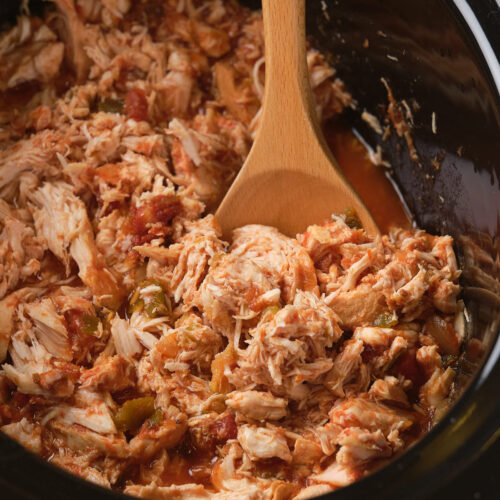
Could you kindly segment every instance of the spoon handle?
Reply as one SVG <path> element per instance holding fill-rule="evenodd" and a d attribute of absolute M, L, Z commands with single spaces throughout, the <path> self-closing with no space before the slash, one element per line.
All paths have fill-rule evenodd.
<path fill-rule="evenodd" d="M 376 225 L 365 207 L 340 170 L 325 141 L 319 126 L 309 79 L 306 56 L 305 31 L 305 0 L 262 0 L 265 43 L 266 66 L 265 70 L 266 82 L 259 127 L 256 138 L 245 163 L 215 214 L 220 222 L 225 237 L 229 237 L 232 229 L 246 224 L 257 223 L 276 227 L 285 234 L 293 236 L 307 228 L 310 224 L 319 223 L 329 218 L 332 213 L 340 213 L 347 208 L 354 208 L 367 229 L 376 234 Z"/>
<path fill-rule="evenodd" d="M 262 0 L 265 41 L 265 57 L 266 63 L 265 78 L 264 107 L 261 123 L 272 130 L 277 131 L 276 126 L 295 129 L 299 126 L 304 134 L 312 125 L 312 131 L 318 132 L 319 128 L 309 78 L 306 55 L 305 24 L 305 0 Z"/>

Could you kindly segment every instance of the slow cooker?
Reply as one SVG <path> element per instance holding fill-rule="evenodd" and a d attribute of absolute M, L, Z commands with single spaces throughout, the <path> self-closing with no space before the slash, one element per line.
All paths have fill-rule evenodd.
<path fill-rule="evenodd" d="M 452 234 L 462 270 L 461 282 L 466 312 L 464 325 L 466 340 L 459 364 L 453 405 L 444 418 L 423 438 L 390 464 L 350 486 L 323 497 L 335 500 L 358 498 L 427 498 L 442 485 L 450 482 L 495 443 L 500 433 L 500 399 L 497 394 L 500 371 L 500 95 L 500 3 L 493 0 L 420 0 L 414 3 L 391 0 L 310 0 L 307 4 L 308 35 L 314 39 L 318 47 L 331 55 L 333 64 L 356 100 L 357 106 L 343 117 L 372 149 L 380 146 L 391 167 L 389 172 L 419 227 L 436 234 Z M 0 435 L 0 482 L 3 498 L 72 499 L 106 499 L 126 497 L 82 480 L 40 459 L 4 435 Z M 380 78 L 389 81 L 394 94 L 413 104 L 413 137 L 421 162 L 414 162 L 404 140 L 394 135 L 385 140 L 360 119 L 360 111 L 365 110 L 383 120 L 388 96 Z M 4 0 L 0 6 L 0 19 L 7 24 L 15 18 L 20 2 Z M 483 257 L 477 260 L 471 246 L 481 248 Z M 31 2 L 32 10 L 43 8 L 42 2 Z M 259 1 L 246 1 L 251 8 L 259 8 Z"/>

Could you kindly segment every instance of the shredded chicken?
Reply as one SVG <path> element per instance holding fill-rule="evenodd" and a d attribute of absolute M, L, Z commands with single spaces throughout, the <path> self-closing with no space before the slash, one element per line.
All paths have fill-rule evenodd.
<path fill-rule="evenodd" d="M 36 206 L 33 210 L 33 217 L 37 234 L 46 241 L 48 247 L 53 253 L 65 265 L 67 275 L 70 271 L 70 255 L 77 263 L 79 270 L 78 274 L 81 279 L 93 292 L 96 303 L 115 308 L 120 302 L 122 295 L 116 279 L 105 263 L 103 257 L 96 248 L 92 229 L 84 203 L 72 193 L 71 186 L 61 182 L 45 184 L 31 195 L 31 199 Z"/>
<path fill-rule="evenodd" d="M 286 410 L 287 400 L 282 398 L 277 398 L 269 394 L 256 391 L 245 391 L 239 392 L 237 391 L 229 395 L 226 401 L 227 406 L 242 414 L 246 417 L 262 421 L 271 420 L 278 420 L 286 416 Z"/>
<path fill-rule="evenodd" d="M 458 320 L 459 271 L 450 237 L 399 229 L 375 239 L 337 214 L 291 239 L 274 228 L 255 224 L 236 229 L 226 242 L 213 212 L 248 155 L 260 121 L 265 75 L 263 16 L 228 0 L 46 0 L 42 17 L 23 15 L 0 38 L 0 429 L 22 445 L 72 473 L 107 488 L 150 499 L 282 500 L 311 498 L 352 483 L 404 449 L 446 409 L 454 381 L 453 361 L 460 353 L 463 331 Z M 323 122 L 354 103 L 322 53 L 308 47 L 307 62 L 318 115 Z M 400 106 L 389 91 L 391 119 L 398 133 L 410 140 Z M 364 118 L 380 133 L 380 123 L 365 111 Z"/>
<path fill-rule="evenodd" d="M 284 434 L 277 429 L 271 429 L 247 425 L 243 425 L 238 430 L 238 440 L 244 450 L 252 460 L 267 459 L 267 458 L 278 457 L 285 461 L 291 461 L 292 457 L 285 438 Z"/>
<path fill-rule="evenodd" d="M 0 57 L 4 63 L 0 69 L 0 90 L 4 91 L 29 82 L 48 83 L 57 76 L 63 57 L 64 45 L 50 28 L 39 19 L 20 15 L 16 26 L 1 35 L 0 40 Z"/>

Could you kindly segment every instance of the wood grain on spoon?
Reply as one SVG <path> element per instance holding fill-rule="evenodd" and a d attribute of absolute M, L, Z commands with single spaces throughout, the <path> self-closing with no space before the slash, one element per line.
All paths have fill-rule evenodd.
<path fill-rule="evenodd" d="M 261 121 L 256 139 L 245 163 L 216 213 L 225 237 L 230 237 L 232 229 L 246 224 L 257 223 L 276 227 L 285 234 L 292 236 L 305 230 L 308 225 L 325 221 L 333 213 L 341 213 L 349 208 L 356 211 L 365 229 L 373 235 L 379 232 L 377 225 L 366 207 L 342 173 L 328 148 L 319 126 L 309 80 L 306 58 L 305 23 L 305 0 L 263 0 L 266 67 L 265 77 L 266 81 Z"/>

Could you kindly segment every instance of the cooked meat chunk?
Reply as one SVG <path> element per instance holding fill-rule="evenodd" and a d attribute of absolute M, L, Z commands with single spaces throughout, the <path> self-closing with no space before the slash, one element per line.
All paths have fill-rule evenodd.
<path fill-rule="evenodd" d="M 104 398 L 97 393 L 86 390 L 80 390 L 75 393 L 74 400 L 74 406 L 70 406 L 66 404 L 62 404 L 53 408 L 49 414 L 45 416 L 45 421 L 47 422 L 53 419 L 57 423 L 75 424 L 103 435 L 112 435 L 116 433 L 116 427 L 110 409 L 106 403 Z"/>
<path fill-rule="evenodd" d="M 297 290 L 307 291 L 317 293 L 317 283 L 313 263 L 307 254 L 297 242 L 280 234 L 275 228 L 257 225 L 249 225 L 234 231 L 231 253 L 250 260 L 259 266 L 264 272 L 273 277 L 275 282 L 279 284 L 282 294 L 282 299 L 285 304 L 292 303 Z"/>
<path fill-rule="evenodd" d="M 22 300 L 29 300 L 44 292 L 33 288 L 21 288 L 6 297 L 0 301 L 0 362 L 4 361 L 7 354 L 10 343 L 11 336 L 14 334 L 16 325 L 16 312 L 18 307 Z"/>
<path fill-rule="evenodd" d="M 26 418 L 24 418 L 18 422 L 13 423 L 1 426 L 0 430 L 17 441 L 22 445 L 31 451 L 37 453 L 42 453 L 42 443 L 41 438 L 42 428 L 37 424 L 30 423 Z"/>
<path fill-rule="evenodd" d="M 5 64 L 0 68 L 0 91 L 15 87 L 23 83 L 36 81 L 45 84 L 50 82 L 57 76 L 63 58 L 64 46 L 57 38 L 56 34 L 45 24 L 39 19 L 20 16 L 16 25 L 0 37 L 0 57 Z"/>
<path fill-rule="evenodd" d="M 86 43 L 91 42 L 91 38 L 87 32 L 82 19 L 80 18 L 78 9 L 73 0 L 49 0 L 54 2 L 59 10 L 61 21 L 60 25 L 61 36 L 65 43 L 66 53 L 66 57 L 69 63 L 73 66 L 78 80 L 83 82 L 86 77 L 87 72 L 90 66 L 90 62 L 85 50 Z"/>
<path fill-rule="evenodd" d="M 48 129 L 22 139 L 13 144 L 8 144 L 0 150 L 0 189 L 7 194 L 15 194 L 17 187 L 20 191 L 23 187 L 28 191 L 23 193 L 25 205 L 27 196 L 31 195 L 33 189 L 38 188 L 38 175 L 43 176 L 57 175 L 58 169 L 58 154 L 63 154 L 66 148 L 63 133 Z M 4 206 L 5 215 L 15 215 Z M 36 177 L 28 176 L 31 172 L 36 173 Z"/>
<path fill-rule="evenodd" d="M 332 367 L 325 380 L 325 385 L 337 396 L 341 397 L 345 396 L 344 384 L 345 385 L 357 378 L 362 362 L 363 343 L 358 340 L 352 340 L 345 343 L 342 350 L 335 359 Z"/>
<path fill-rule="evenodd" d="M 295 442 L 293 453 L 293 463 L 305 465 L 310 467 L 314 464 L 318 462 L 323 456 L 323 451 L 321 446 L 316 442 L 310 439 L 299 437 Z"/>
<path fill-rule="evenodd" d="M 113 435 L 107 436 L 96 432 L 77 424 L 69 424 L 58 420 L 48 423 L 48 427 L 56 440 L 61 442 L 63 446 L 66 446 L 78 453 L 82 453 L 89 449 L 95 450 L 101 454 L 122 459 L 127 459 L 130 455 L 130 451 L 125 439 Z"/>
<path fill-rule="evenodd" d="M 93 368 L 89 369 L 82 373 L 80 379 L 82 387 L 98 391 L 113 392 L 119 392 L 135 385 L 135 369 L 133 364 L 127 359 L 118 354 L 107 358 L 102 361 L 102 362 L 95 364 Z"/>
<path fill-rule="evenodd" d="M 277 457 L 288 462 L 293 458 L 287 444 L 285 437 L 280 429 L 271 429 L 249 425 L 243 425 L 238 430 L 238 440 L 245 452 L 249 455 L 252 460 L 256 460 Z"/>
<path fill-rule="evenodd" d="M 402 230 L 395 230 L 393 234 L 375 239 L 367 237 L 361 229 L 351 229 L 341 217 L 336 217 L 334 222 L 321 226 L 312 226 L 297 238 L 309 252 L 317 268 L 320 288 L 326 295 L 325 301 L 339 314 L 343 328 L 351 330 L 359 326 L 367 326 L 374 323 L 385 313 L 393 312 L 407 320 L 412 320 L 426 313 L 432 303 L 435 307 L 436 293 L 439 301 L 450 301 L 451 312 L 455 310 L 458 291 L 456 281 L 459 275 L 450 237 L 434 237 L 419 231 L 412 233 Z"/>
<path fill-rule="evenodd" d="M 202 373 L 208 371 L 215 356 L 219 351 L 222 345 L 222 340 L 220 335 L 216 333 L 209 327 L 203 324 L 198 316 L 191 314 L 187 314 L 179 319 L 176 328 L 171 330 L 156 343 L 150 354 L 151 361 L 153 365 L 159 368 L 174 371 L 195 368 L 198 373 Z"/>
<path fill-rule="evenodd" d="M 189 226 L 188 231 L 177 243 L 172 245 L 167 249 L 159 249 L 156 253 L 144 254 L 156 260 L 167 269 L 161 269 L 158 276 L 165 275 L 169 283 L 169 287 L 173 292 L 175 302 L 183 301 L 186 306 L 191 307 L 194 303 L 195 296 L 208 270 L 209 261 L 215 256 L 221 253 L 223 249 L 223 242 L 219 240 L 220 232 L 218 224 L 211 215 Z"/>
<path fill-rule="evenodd" d="M 129 443 L 131 453 L 141 459 L 147 459 L 155 455 L 159 450 L 172 448 L 180 442 L 187 428 L 185 415 L 180 413 L 174 419 L 170 419 L 167 414 L 163 414 L 163 419 L 158 423 L 152 426 L 148 421 L 143 425 L 139 433 Z"/>
<path fill-rule="evenodd" d="M 42 258 L 44 253 L 45 247 L 42 240 L 36 236 L 32 225 L 25 222 L 16 216 L 13 210 L 6 204 L 0 207 L 0 222 L 3 227 L 0 233 L 0 297 L 3 298 L 7 293 L 15 288 L 20 281 L 34 276 L 40 271 Z"/>
<path fill-rule="evenodd" d="M 350 427 L 339 434 L 338 442 L 341 446 L 336 456 L 336 461 L 340 464 L 346 466 L 356 466 L 377 457 L 391 456 L 392 452 L 389 442 L 385 438 L 381 430 L 371 432 L 354 427 Z"/>
<path fill-rule="evenodd" d="M 278 420 L 286 416 L 287 412 L 286 409 L 287 403 L 286 399 L 281 398 L 277 398 L 268 393 L 249 391 L 234 392 L 230 394 L 226 400 L 226 405 L 245 416 L 252 419 L 264 421 L 269 420 Z"/>
<path fill-rule="evenodd" d="M 251 319 L 259 314 L 264 308 L 279 305 L 281 292 L 276 282 L 270 280 L 264 270 L 249 259 L 245 259 L 231 254 L 227 254 L 212 262 L 210 270 L 200 288 L 197 303 L 209 322 L 229 337 L 235 326 L 235 318 Z"/>
<path fill-rule="evenodd" d="M 307 383 L 317 383 L 325 373 L 332 368 L 332 359 L 326 356 L 326 350 L 341 336 L 341 331 L 337 324 L 335 314 L 310 292 L 297 292 L 293 305 L 288 305 L 279 310 L 268 319 L 264 319 L 255 329 L 251 330 L 247 348 L 238 352 L 237 367 L 232 370 L 229 380 L 236 388 L 247 388 L 255 384 L 267 386 L 272 393 L 299 400 L 305 397 L 308 392 Z"/>
<path fill-rule="evenodd" d="M 407 395 L 405 392 L 398 379 L 392 376 L 387 376 L 383 379 L 377 379 L 370 388 L 369 393 L 374 394 L 377 399 L 382 401 L 395 402 L 399 403 L 409 408 L 409 403 Z"/>
<path fill-rule="evenodd" d="M 333 408 L 330 417 L 332 423 L 345 427 L 358 427 L 367 429 L 374 432 L 380 429 L 386 436 L 395 430 L 405 430 L 412 426 L 415 418 L 410 412 L 399 412 L 373 399 L 365 397 L 354 397 L 346 400 Z"/>
<path fill-rule="evenodd" d="M 450 391 L 452 383 L 455 377 L 455 373 L 453 369 L 449 367 L 445 370 L 440 367 L 434 371 L 429 379 L 422 387 L 420 391 L 420 397 L 421 401 L 424 406 L 437 408 L 441 406 Z"/>
<path fill-rule="evenodd" d="M 79 374 L 79 367 L 66 362 L 64 359 L 71 359 L 71 354 L 62 325 L 58 325 L 59 331 L 52 329 L 43 322 L 33 323 L 23 314 L 18 314 L 18 318 L 20 329 L 12 335 L 9 350 L 11 362 L 2 365 L 3 370 L 9 379 L 13 381 L 21 392 L 28 394 L 40 394 L 58 397 L 68 397 L 73 393 Z M 42 310 L 38 310 L 42 319 L 50 324 L 51 318 L 46 319 L 43 315 L 43 305 Z M 20 306 L 19 313 L 24 313 L 24 307 Z M 50 354 L 49 349 L 53 351 L 55 355 Z M 57 359 L 58 355 L 63 360 Z M 56 324 L 59 319 L 55 318 Z"/>
<path fill-rule="evenodd" d="M 204 204 L 210 209 L 215 209 L 221 198 L 249 151 L 250 139 L 248 130 L 241 123 L 226 116 L 222 116 L 212 109 L 206 114 L 197 114 L 190 124 L 175 118 L 169 122 L 169 133 L 175 138 L 172 147 L 172 160 L 176 178 L 180 184 L 188 184 Z M 186 114 L 188 93 L 192 82 L 192 77 L 184 72 L 170 71 L 164 81 L 170 88 L 168 100 L 172 101 L 169 107 L 176 110 L 181 104 L 182 108 L 177 112 Z M 175 94 L 180 94 L 179 98 L 175 98 Z"/>
<path fill-rule="evenodd" d="M 361 476 L 360 472 L 353 468 L 339 464 L 336 460 L 321 473 L 311 476 L 311 481 L 315 483 L 327 484 L 331 487 L 336 488 L 343 487 L 348 485 L 356 480 Z"/>
<path fill-rule="evenodd" d="M 101 471 L 96 468 L 88 465 L 92 460 L 84 456 L 74 456 L 68 453 L 55 455 L 50 462 L 64 468 L 70 472 L 98 485 L 110 488 L 111 486 L 110 482 Z"/>
<path fill-rule="evenodd" d="M 34 302 L 26 305 L 25 310 L 28 315 L 34 322 L 34 330 L 40 343 L 45 347 L 48 352 L 54 356 L 68 361 L 72 360 L 72 354 L 69 342 L 68 333 L 64 322 L 64 318 L 57 312 L 54 304 L 51 299 L 44 299 L 39 302 Z"/>
<path fill-rule="evenodd" d="M 353 330 L 358 326 L 372 325 L 380 315 L 384 313 L 387 309 L 386 303 L 383 294 L 375 291 L 368 285 L 361 284 L 352 290 L 340 293 L 330 300 L 329 304 L 338 316 L 341 327 L 347 330 Z"/>
<path fill-rule="evenodd" d="M 85 206 L 82 201 L 73 194 L 71 186 L 65 183 L 60 182 L 45 184 L 32 195 L 31 199 L 37 206 L 33 213 L 37 234 L 44 238 L 49 248 L 64 264 L 68 274 L 70 269 L 70 254 L 76 262 L 79 268 L 79 275 L 82 280 L 92 291 L 96 301 L 110 307 L 116 307 L 120 302 L 122 294 L 115 277 L 105 265 L 103 257 L 95 246 L 94 236 Z"/>

